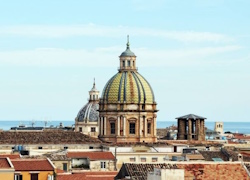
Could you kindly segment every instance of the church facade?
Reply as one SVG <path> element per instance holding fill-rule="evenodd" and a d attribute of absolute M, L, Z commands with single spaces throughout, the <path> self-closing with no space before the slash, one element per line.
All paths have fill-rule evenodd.
<path fill-rule="evenodd" d="M 99 138 L 105 141 L 110 142 L 157 142 L 156 130 L 157 106 L 153 90 L 148 81 L 140 74 L 138 72 L 136 65 L 136 56 L 130 49 L 129 40 L 128 40 L 126 49 L 119 57 L 119 62 L 120 66 L 117 73 L 107 82 L 102 92 L 102 95 L 99 101 L 99 119 L 98 123 L 99 127 Z"/>

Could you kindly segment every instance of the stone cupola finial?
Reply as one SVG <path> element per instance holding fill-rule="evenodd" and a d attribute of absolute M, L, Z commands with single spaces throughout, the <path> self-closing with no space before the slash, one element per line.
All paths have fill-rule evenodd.
<path fill-rule="evenodd" d="M 129 45 L 130 47 L 129 40 L 129 35 L 127 35 L 127 42 L 126 46 L 127 44 L 127 49 L 130 49 Z"/>

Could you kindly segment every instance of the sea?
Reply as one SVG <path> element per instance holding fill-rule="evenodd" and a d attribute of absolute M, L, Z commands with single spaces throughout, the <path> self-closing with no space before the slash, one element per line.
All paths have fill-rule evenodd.
<path fill-rule="evenodd" d="M 59 120 L 49 121 L 48 120 L 46 124 L 45 121 L 38 121 L 40 120 L 32 121 L 24 120 L 18 121 L 14 120 L 10 121 L 5 120 L 1 120 L 0 123 L 0 129 L 4 130 L 8 130 L 12 127 L 15 127 L 20 125 L 24 125 L 29 127 L 33 126 L 42 127 L 58 127 L 61 122 L 63 126 L 74 126 L 74 121 L 72 120 L 65 120 L 61 121 Z M 229 131 L 235 133 L 237 133 L 250 134 L 250 122 L 224 122 L 224 132 Z M 164 128 L 168 127 L 172 125 L 177 125 L 177 121 L 157 121 L 157 128 Z M 215 122 L 207 121 L 205 122 L 205 126 L 209 129 L 213 130 L 214 128 Z"/>

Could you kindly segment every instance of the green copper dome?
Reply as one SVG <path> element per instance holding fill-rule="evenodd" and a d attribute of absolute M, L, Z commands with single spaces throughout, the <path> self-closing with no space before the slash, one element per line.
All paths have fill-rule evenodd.
<path fill-rule="evenodd" d="M 145 78 L 138 73 L 139 72 L 131 71 L 122 71 L 124 72 L 119 72 L 112 77 L 106 84 L 103 90 L 102 96 L 102 100 L 105 102 L 112 103 L 126 102 L 127 103 L 147 103 L 151 104 L 155 102 L 155 99 L 153 91 L 150 85 Z"/>

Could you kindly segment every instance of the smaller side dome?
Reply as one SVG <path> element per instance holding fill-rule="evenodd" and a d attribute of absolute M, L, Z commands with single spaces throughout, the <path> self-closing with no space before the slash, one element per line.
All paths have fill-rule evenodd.
<path fill-rule="evenodd" d="M 77 121 L 80 122 L 88 121 L 91 122 L 97 122 L 99 117 L 99 111 L 98 113 L 99 105 L 98 103 L 90 102 L 88 103 L 84 106 L 80 110 L 76 118 Z"/>
<path fill-rule="evenodd" d="M 89 92 L 89 102 L 82 107 L 78 113 L 76 119 L 76 121 L 81 122 L 97 122 L 99 117 L 99 111 L 98 113 L 99 105 L 99 92 L 96 88 L 95 79 L 94 80 L 93 86 L 92 88 Z"/>

